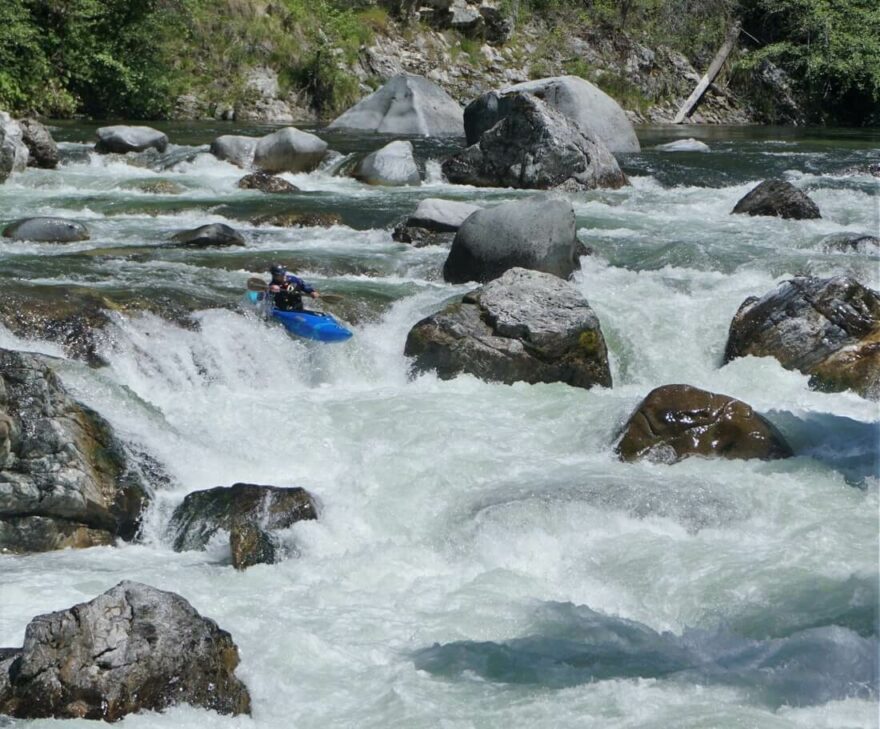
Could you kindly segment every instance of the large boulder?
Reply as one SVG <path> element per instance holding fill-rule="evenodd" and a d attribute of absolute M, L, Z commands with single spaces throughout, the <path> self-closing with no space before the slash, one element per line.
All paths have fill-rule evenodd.
<path fill-rule="evenodd" d="M 18 122 L 22 130 L 22 140 L 29 150 L 28 166 L 49 169 L 56 168 L 60 160 L 59 148 L 47 128 L 39 122 L 33 119 L 25 119 Z"/>
<path fill-rule="evenodd" d="M 749 297 L 740 307 L 731 324 L 724 357 L 725 362 L 747 355 L 774 357 L 785 367 L 811 376 L 811 386 L 828 391 L 852 390 L 867 398 L 880 399 L 880 294 L 848 277 L 841 276 L 832 278 L 799 277 L 783 282 L 761 298 Z"/>
<path fill-rule="evenodd" d="M 487 187 L 497 186 L 530 189 L 586 190 L 601 187 L 618 188 L 628 183 L 612 154 L 598 138 L 534 96 L 522 92 L 506 96 L 507 112 L 497 123 L 482 134 L 477 143 L 443 162 L 442 170 L 449 182 Z"/>
<path fill-rule="evenodd" d="M 0 183 L 4 182 L 11 173 L 24 170 L 28 164 L 29 152 L 23 140 L 23 133 L 20 125 L 4 112 L 0 112 Z"/>
<path fill-rule="evenodd" d="M 482 208 L 469 203 L 435 198 L 426 198 L 420 202 L 413 214 L 396 225 L 392 233 L 392 238 L 398 242 L 409 243 L 417 247 L 451 243 L 455 233 L 469 216 Z"/>
<path fill-rule="evenodd" d="M 729 396 L 713 393 L 686 385 L 667 385 L 655 389 L 640 403 L 626 424 L 616 450 L 622 460 L 629 461 L 644 459 L 666 463 L 673 463 L 690 456 L 719 457 L 734 459 L 770 459 L 785 458 L 792 455 L 790 447 L 774 426 L 745 403 Z"/>
<path fill-rule="evenodd" d="M 464 283 L 470 281 L 486 282 L 500 276 L 510 268 L 519 267 L 542 271 L 566 278 L 579 267 L 579 254 L 583 251 L 576 235 L 574 211 L 571 202 L 564 198 L 547 195 L 538 195 L 474 212 L 464 221 L 456 234 L 443 270 L 443 278 L 450 283 Z"/>
<path fill-rule="evenodd" d="M 101 153 L 113 153 L 124 154 L 130 152 L 141 152 L 151 149 L 155 149 L 160 153 L 166 150 L 168 143 L 168 136 L 152 127 L 138 126 L 116 125 L 97 129 L 98 141 L 95 146 L 95 151 Z"/>
<path fill-rule="evenodd" d="M 3 236 L 18 241 L 50 242 L 63 243 L 87 240 L 90 238 L 90 232 L 84 224 L 78 222 L 56 217 L 37 217 L 23 219 L 9 225 L 3 231 Z"/>
<path fill-rule="evenodd" d="M 229 162 L 243 168 L 247 168 L 252 165 L 257 144 L 261 140 L 257 138 L 237 135 L 222 135 L 211 142 L 210 152 L 219 159 Z"/>
<path fill-rule="evenodd" d="M 218 223 L 212 223 L 178 233 L 171 237 L 175 245 L 201 248 L 208 247 L 233 246 L 244 246 L 246 242 L 242 234 L 226 224 Z"/>
<path fill-rule="evenodd" d="M 188 494 L 180 506 L 175 509 L 169 526 L 175 551 L 204 549 L 213 536 L 221 531 L 229 534 L 233 565 L 239 570 L 258 563 L 273 563 L 279 558 L 280 552 L 271 532 L 289 527 L 302 520 L 313 520 L 317 518 L 317 509 L 313 497 L 304 489 L 237 483 L 230 487 L 220 487 Z"/>
<path fill-rule="evenodd" d="M 259 170 L 272 174 L 283 172 L 310 172 L 318 167 L 327 151 L 328 144 L 316 136 L 292 127 L 287 127 L 265 136 L 258 141 L 254 150 L 253 164 Z"/>
<path fill-rule="evenodd" d="M 562 76 L 533 80 L 509 86 L 498 91 L 487 92 L 469 104 L 464 110 L 464 123 L 468 146 L 477 143 L 484 133 L 509 113 L 511 97 L 523 93 L 535 96 L 579 126 L 591 136 L 600 140 L 613 153 L 639 152 L 640 146 L 633 127 L 620 105 L 596 86 L 578 76 Z"/>
<path fill-rule="evenodd" d="M 299 191 L 298 187 L 280 177 L 260 171 L 246 175 L 237 182 L 237 187 L 241 189 L 259 190 L 266 193 L 275 194 L 284 194 Z"/>
<path fill-rule="evenodd" d="M 414 367 L 419 371 L 436 370 L 441 378 L 447 379 L 462 373 L 469 373 L 486 380 L 504 382 L 563 382 L 577 387 L 612 386 L 606 347 L 598 319 L 586 300 L 573 285 L 550 274 L 518 268 L 514 268 L 440 312 L 421 321 L 409 332 L 405 347 L 405 355 L 414 358 Z"/>
<path fill-rule="evenodd" d="M 815 203 L 803 192 L 790 183 L 779 179 L 768 179 L 761 183 L 742 198 L 736 205 L 732 212 L 734 214 L 746 214 L 754 216 L 773 216 L 788 219 L 815 219 L 821 217 L 819 209 Z"/>
<path fill-rule="evenodd" d="M 372 94 L 362 100 L 331 123 L 329 128 L 338 128 L 370 131 L 387 134 L 418 136 L 460 136 L 464 134 L 463 111 L 460 105 L 441 88 L 424 77 L 406 74 L 394 77 Z"/>
<path fill-rule="evenodd" d="M 421 181 L 419 171 L 414 158 L 412 142 L 407 141 L 393 141 L 380 149 L 367 155 L 355 165 L 352 176 L 361 181 L 371 185 L 394 186 L 419 185 Z"/>
<path fill-rule="evenodd" d="M 183 597 L 136 582 L 124 581 L 93 600 L 34 618 L 26 627 L 23 648 L 0 655 L 0 713 L 23 719 L 53 718 L 116 721 L 129 714 L 144 711 L 160 711 L 181 703 L 203 707 L 223 714 L 249 714 L 251 702 L 248 689 L 234 674 L 239 661 L 238 650 L 229 633 L 219 628 L 213 620 L 201 616 Z"/>
<path fill-rule="evenodd" d="M 147 498 L 145 485 L 137 469 L 104 419 L 69 396 L 54 373 L 35 355 L 0 349 L 0 550 L 25 553 L 114 543 L 115 538 L 133 539 L 138 531 L 140 516 Z"/>

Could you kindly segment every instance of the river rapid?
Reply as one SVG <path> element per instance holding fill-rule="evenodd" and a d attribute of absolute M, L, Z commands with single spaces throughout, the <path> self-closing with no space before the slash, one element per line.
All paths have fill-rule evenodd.
<path fill-rule="evenodd" d="M 769 727 L 878 727 L 878 405 L 851 393 L 823 394 L 772 359 L 748 357 L 720 367 L 728 326 L 741 302 L 796 274 L 851 276 L 880 290 L 878 252 L 826 252 L 822 238 L 845 231 L 880 236 L 880 179 L 834 174 L 849 165 L 880 161 L 880 133 L 729 128 L 641 128 L 642 153 L 620 158 L 632 187 L 572 195 L 581 240 L 594 249 L 574 279 L 600 318 L 610 352 L 614 388 L 487 384 L 467 375 L 445 382 L 430 374 L 412 378 L 402 349 L 410 326 L 471 287 L 446 285 L 439 275 L 447 250 L 394 244 L 389 228 L 426 196 L 492 203 L 522 198 L 523 192 L 451 186 L 441 181 L 438 161 L 456 145 L 428 140 L 415 143 L 428 182 L 417 188 L 373 188 L 323 172 L 283 176 L 304 191 L 288 197 L 236 189 L 243 171 L 197 150 L 231 125 L 166 125 L 172 144 L 164 155 L 131 160 L 92 153 L 93 126 L 69 123 L 53 129 L 64 156 L 58 171 L 29 170 L 0 185 L 0 225 L 29 215 L 60 215 L 87 223 L 92 240 L 64 245 L 0 242 L 0 290 L 95 290 L 110 299 L 140 296 L 192 313 L 182 317 L 117 312 L 100 345 L 101 369 L 65 357 L 57 368 L 68 389 L 107 418 L 122 438 L 157 458 L 170 476 L 154 493 L 141 544 L 0 558 L 0 646 L 19 646 L 31 617 L 90 599 L 126 578 L 178 593 L 232 634 L 242 654 L 238 673 L 253 694 L 253 717 L 228 718 L 187 706 L 125 718 L 119 727 L 447 727 Z M 773 462 L 689 459 L 673 466 L 619 463 L 612 452 L 617 433 L 635 406 L 654 386 L 682 382 L 740 398 L 771 419 L 793 444 L 796 458 Z M 170 513 L 188 492 L 238 481 L 306 487 L 322 502 L 320 520 L 297 524 L 285 534 L 290 559 L 236 573 L 221 542 L 204 552 L 174 553 L 167 530 Z M 324 346 L 297 340 L 236 309 L 247 279 L 279 260 L 321 289 L 346 297 L 331 309 L 356 335 L 346 344 Z M 775 174 L 806 190 L 822 210 L 821 220 L 789 221 L 728 214 L 755 183 Z M 226 222 L 245 234 L 246 247 L 197 251 L 159 247 L 176 231 L 211 222 Z M 326 229 L 255 226 L 253 217 L 285 209 L 338 213 L 344 223 Z M 14 335 L 0 325 L 0 346 L 64 355 L 57 344 Z M 317 131 L 345 154 L 381 146 L 377 139 Z M 655 145 L 695 134 L 710 145 L 709 153 L 663 153 Z M 0 727 L 93 726 L 79 721 L 0 720 Z M 180 185 L 181 194 L 151 195 L 139 186 L 161 179 Z M 234 133 L 266 133 L 264 128 L 237 126 Z"/>

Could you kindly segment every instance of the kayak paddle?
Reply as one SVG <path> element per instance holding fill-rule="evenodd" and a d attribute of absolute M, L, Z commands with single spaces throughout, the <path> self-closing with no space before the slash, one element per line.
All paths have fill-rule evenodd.
<path fill-rule="evenodd" d="M 256 277 L 250 277 L 247 282 L 247 289 L 251 291 L 264 292 L 268 289 L 268 285 L 262 278 Z M 320 294 L 318 299 L 329 304 L 337 303 L 341 302 L 344 298 L 343 296 L 334 294 Z"/>

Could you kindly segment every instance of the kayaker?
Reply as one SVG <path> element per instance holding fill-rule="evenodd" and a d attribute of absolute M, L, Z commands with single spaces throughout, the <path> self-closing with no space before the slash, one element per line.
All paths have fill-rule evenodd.
<path fill-rule="evenodd" d="M 300 311 L 304 309 L 302 295 L 306 294 L 315 299 L 319 298 L 319 292 L 300 278 L 288 272 L 284 266 L 276 264 L 270 267 L 271 280 L 267 290 L 274 295 L 274 307 L 281 311 Z"/>

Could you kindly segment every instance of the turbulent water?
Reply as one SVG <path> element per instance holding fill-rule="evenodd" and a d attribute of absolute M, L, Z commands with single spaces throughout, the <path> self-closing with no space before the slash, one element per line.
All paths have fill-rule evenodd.
<path fill-rule="evenodd" d="M 654 152 L 680 130 L 642 130 L 643 153 L 621 159 L 633 186 L 572 196 L 581 239 L 595 250 L 574 279 L 598 314 L 609 344 L 614 388 L 585 391 L 561 385 L 495 385 L 465 375 L 446 383 L 429 374 L 411 379 L 402 346 L 411 325 L 466 289 L 440 280 L 444 248 L 415 249 L 391 242 L 389 228 L 423 197 L 436 196 L 490 203 L 523 195 L 443 184 L 436 163 L 450 147 L 423 142 L 416 145 L 429 182 L 416 189 L 376 189 L 323 173 L 284 176 L 304 191 L 289 198 L 236 189 L 241 172 L 196 148 L 230 127 L 168 128 L 174 146 L 164 155 L 128 161 L 89 152 L 91 128 L 73 125 L 56 130 L 65 158 L 59 171 L 28 171 L 0 186 L 0 223 L 35 214 L 63 215 L 89 224 L 92 240 L 65 245 L 0 242 L 0 287 L 51 292 L 73 289 L 159 301 L 194 312 L 187 318 L 118 313 L 100 345 L 103 369 L 65 358 L 57 367 L 67 387 L 109 419 L 121 436 L 163 463 L 171 482 L 157 487 L 141 544 L 0 559 L 0 645 L 18 645 L 32 616 L 90 599 L 125 578 L 179 593 L 232 634 L 242 653 L 238 671 L 253 696 L 253 717 L 227 718 L 189 707 L 125 718 L 123 727 L 877 727 L 879 409 L 853 393 L 821 394 L 772 359 L 745 358 L 720 367 L 728 326 L 740 302 L 795 274 L 848 275 L 880 289 L 880 260 L 875 253 L 826 253 L 822 238 L 842 231 L 880 235 L 880 189 L 877 178 L 833 174 L 848 165 L 880 160 L 880 135 L 863 133 L 813 134 L 788 130 L 694 129 L 711 147 L 709 154 Z M 641 396 L 666 383 L 687 383 L 741 398 L 772 419 L 794 445 L 796 458 L 780 462 L 687 460 L 674 466 L 618 463 L 611 451 L 617 432 Z M 236 573 L 221 543 L 204 552 L 173 553 L 166 529 L 170 512 L 187 492 L 239 481 L 306 487 L 321 499 L 321 520 L 298 524 L 285 535 L 291 558 Z M 345 295 L 332 310 L 356 332 L 347 344 L 324 346 L 298 341 L 235 308 L 247 279 L 279 260 L 325 291 Z M 823 212 L 822 220 L 798 221 L 728 215 L 734 205 L 758 180 L 782 175 L 809 193 Z M 159 247 L 174 232 L 208 222 L 226 222 L 245 233 L 245 248 L 193 251 Z M 289 208 L 339 213 L 345 225 L 307 229 L 256 227 L 253 216 Z M 0 346 L 64 354 L 57 344 L 19 337 L 0 327 Z M 326 135 L 332 147 L 348 152 L 376 147 L 375 139 Z M 169 180 L 185 189 L 178 195 L 149 195 L 139 184 Z M 86 725 L 81 722 L 12 722 L 13 726 Z"/>

